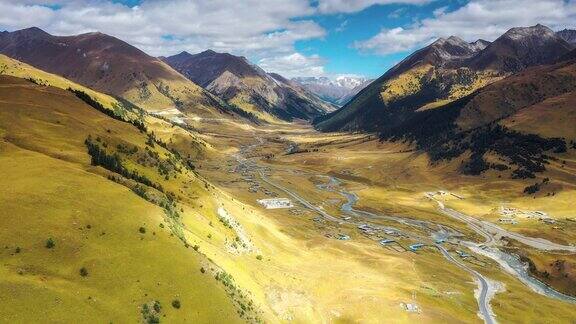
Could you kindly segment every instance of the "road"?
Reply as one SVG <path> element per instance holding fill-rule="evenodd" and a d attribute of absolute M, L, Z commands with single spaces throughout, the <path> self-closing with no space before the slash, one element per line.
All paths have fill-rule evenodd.
<path fill-rule="evenodd" d="M 297 201 L 301 203 L 306 207 L 318 213 L 322 216 L 327 219 L 338 223 L 343 221 L 342 220 L 331 215 L 326 212 L 322 209 L 314 205 L 308 201 L 292 191 L 270 180 L 262 171 L 258 171 L 259 176 L 264 182 L 273 187 L 284 192 L 293 198 Z"/>
<path fill-rule="evenodd" d="M 486 278 L 476 271 L 459 262 L 453 257 L 449 253 L 445 248 L 438 244 L 434 244 L 446 259 L 457 266 L 473 275 L 477 282 L 480 290 L 477 299 L 480 313 L 482 316 L 486 324 L 494 324 L 496 321 L 490 309 L 490 298 L 488 297 L 494 295 L 493 287 L 489 285 Z M 299 195 L 287 188 L 270 180 L 262 171 L 257 171 L 263 181 L 273 187 L 284 192 L 308 208 L 318 213 L 325 218 L 332 221 L 340 223 L 346 223 L 354 225 L 358 225 L 361 223 L 347 221 L 337 218 L 327 213 L 322 209 L 317 207 Z M 349 200 L 344 209 L 353 213 L 374 216 L 374 214 L 353 209 L 353 205 L 356 200 L 351 200 L 348 192 L 344 192 L 348 195 L 345 195 Z M 427 240 L 426 238 L 418 237 L 422 241 Z M 393 219 L 397 220 L 397 216 Z"/>
<path fill-rule="evenodd" d="M 493 296 L 496 292 L 492 286 L 488 284 L 488 280 L 478 272 L 472 269 L 461 263 L 452 256 L 443 246 L 437 244 L 435 245 L 445 258 L 459 267 L 473 275 L 478 283 L 480 290 L 479 295 L 477 298 L 480 313 L 482 316 L 486 324 L 492 324 L 497 323 L 491 310 L 490 303 L 491 296 Z"/>
<path fill-rule="evenodd" d="M 495 245 L 497 237 L 507 237 L 529 246 L 540 250 L 553 251 L 565 251 L 573 253 L 576 253 L 576 246 L 558 244 L 541 238 L 528 237 L 518 233 L 511 232 L 489 222 L 478 220 L 462 213 L 446 207 L 442 204 L 439 203 L 439 208 L 442 213 L 456 219 L 466 223 L 471 228 L 487 240 L 483 243 L 486 245 Z"/>

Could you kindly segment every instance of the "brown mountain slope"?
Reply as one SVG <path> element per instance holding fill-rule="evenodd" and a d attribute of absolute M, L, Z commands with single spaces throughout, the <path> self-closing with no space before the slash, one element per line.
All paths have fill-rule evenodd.
<path fill-rule="evenodd" d="M 489 45 L 477 55 L 470 59 L 464 64 L 476 70 L 493 70 L 501 72 L 517 72 L 531 66 L 546 64 L 550 64 L 554 62 L 563 55 L 569 52 L 573 47 L 548 27 L 539 24 L 531 27 L 526 27 L 512 28 Z"/>
<path fill-rule="evenodd" d="M 550 64 L 570 51 L 573 47 L 545 26 L 538 25 L 533 27 L 513 28 L 490 44 L 480 40 L 471 44 L 456 37 L 441 39 L 411 55 L 391 69 L 365 89 L 340 110 L 318 119 L 315 124 L 318 129 L 326 131 L 345 130 L 377 132 L 392 129 L 411 117 L 415 111 L 435 108 L 463 97 L 489 84 L 513 73 L 534 65 Z"/>
<path fill-rule="evenodd" d="M 250 63 L 246 58 L 236 56 L 226 53 L 219 53 L 209 50 L 195 55 L 184 52 L 164 59 L 165 62 L 191 80 L 209 90 L 228 102 L 263 119 L 272 121 L 276 118 L 284 120 L 291 120 L 295 118 L 308 120 L 324 114 L 336 108 L 323 101 L 297 84 L 277 75 L 268 74 L 257 66 Z"/>
<path fill-rule="evenodd" d="M 42 70 L 57 74 L 86 86 L 102 92 L 122 97 L 148 110 L 165 110 L 174 108 L 202 115 L 220 114 L 224 109 L 216 98 L 175 71 L 163 62 L 116 38 L 100 33 L 91 33 L 74 36 L 53 36 L 37 28 L 30 28 L 9 33 L 0 34 L 0 52 L 18 60 L 32 65 Z"/>
<path fill-rule="evenodd" d="M 528 69 L 481 89 L 462 110 L 457 120 L 458 126 L 465 131 L 512 115 L 525 108 L 559 96 L 571 96 L 576 89 L 576 65 L 574 59 L 548 66 L 539 66 Z"/>

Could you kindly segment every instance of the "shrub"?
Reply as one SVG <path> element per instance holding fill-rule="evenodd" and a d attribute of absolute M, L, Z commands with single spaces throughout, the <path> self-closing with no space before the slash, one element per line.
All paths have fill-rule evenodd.
<path fill-rule="evenodd" d="M 533 194 L 539 191 L 540 190 L 541 184 L 537 183 L 534 184 L 529 186 L 528 185 L 525 189 L 524 187 L 524 193 L 527 194 Z"/>
<path fill-rule="evenodd" d="M 181 305 L 180 301 L 176 299 L 174 300 L 173 300 L 171 304 L 172 304 L 172 306 L 176 309 L 180 309 Z"/>
<path fill-rule="evenodd" d="M 258 260 L 262 260 L 263 258 L 263 256 L 261 255 L 257 255 L 256 258 Z"/>
<path fill-rule="evenodd" d="M 153 308 L 156 313 L 160 313 L 161 311 L 161 305 L 159 301 L 154 301 L 153 306 Z"/>
<path fill-rule="evenodd" d="M 140 227 L 139 229 L 139 233 L 144 234 L 146 233 L 146 229 L 144 227 Z"/>
<path fill-rule="evenodd" d="M 80 275 L 83 277 L 89 276 L 88 275 L 88 270 L 84 267 L 82 267 L 79 271 Z"/>
<path fill-rule="evenodd" d="M 47 239 L 46 242 L 45 247 L 49 249 L 51 249 L 55 247 L 55 241 L 51 238 Z"/>
<path fill-rule="evenodd" d="M 201 273 L 205 273 L 206 272 L 205 268 L 201 267 L 200 271 Z"/>

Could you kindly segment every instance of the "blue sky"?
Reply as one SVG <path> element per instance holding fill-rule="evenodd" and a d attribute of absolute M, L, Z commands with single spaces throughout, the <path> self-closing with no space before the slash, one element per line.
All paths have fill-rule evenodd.
<path fill-rule="evenodd" d="M 354 42 L 368 39 L 375 35 L 383 29 L 401 26 L 409 26 L 419 19 L 426 17 L 430 17 L 435 9 L 451 5 L 450 1 L 437 1 L 428 4 L 419 6 L 394 4 L 388 5 L 375 5 L 356 13 L 351 13 L 313 16 L 313 20 L 327 30 L 327 35 L 322 38 L 295 42 L 295 46 L 298 51 L 308 55 L 317 54 L 326 59 L 325 67 L 328 72 L 334 74 L 357 74 L 373 78 L 379 76 L 411 52 L 405 51 L 385 55 L 359 50 L 353 46 Z"/>
<path fill-rule="evenodd" d="M 410 53 L 440 37 L 458 36 L 469 42 L 481 38 L 492 41 L 511 27 L 535 25 L 539 22 L 556 30 L 576 27 L 576 0 L 265 0 L 0 0 L 0 30 L 14 30 L 36 26 L 56 35 L 69 35 L 97 31 L 115 36 L 155 56 L 176 54 L 184 50 L 193 53 L 209 49 L 245 56 L 269 72 L 277 72 L 287 77 L 357 75 L 373 78 L 379 76 Z"/>

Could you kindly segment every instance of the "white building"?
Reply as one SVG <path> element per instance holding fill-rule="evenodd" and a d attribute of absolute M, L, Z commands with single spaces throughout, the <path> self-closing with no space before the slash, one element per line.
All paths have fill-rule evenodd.
<path fill-rule="evenodd" d="M 269 199 L 260 199 L 256 201 L 267 209 L 291 208 L 294 207 L 290 199 L 286 198 L 273 198 Z"/>

